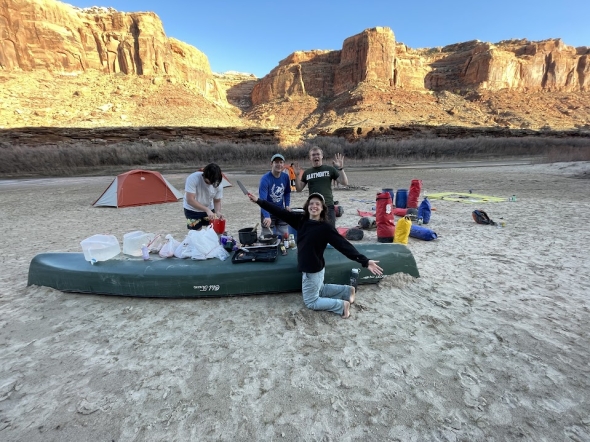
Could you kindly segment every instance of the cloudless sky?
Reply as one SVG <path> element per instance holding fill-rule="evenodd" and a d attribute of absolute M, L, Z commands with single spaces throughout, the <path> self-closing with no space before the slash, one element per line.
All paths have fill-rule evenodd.
<path fill-rule="evenodd" d="M 214 72 L 238 71 L 253 74 L 260 78 L 268 73 L 293 51 L 319 49 L 340 50 L 344 40 L 367 29 L 380 26 L 392 28 L 397 41 L 415 49 L 441 46 L 473 40 L 495 43 L 505 39 L 525 38 L 531 41 L 560 38 L 569 46 L 590 46 L 590 0 L 564 0 L 560 2 L 544 0 L 499 0 L 493 1 L 471 0 L 408 1 L 356 0 L 323 1 L 243 0 L 89 0 L 64 1 L 78 7 L 104 6 L 112 7 L 121 12 L 153 11 L 161 18 L 166 35 L 195 46 L 206 55 Z"/>

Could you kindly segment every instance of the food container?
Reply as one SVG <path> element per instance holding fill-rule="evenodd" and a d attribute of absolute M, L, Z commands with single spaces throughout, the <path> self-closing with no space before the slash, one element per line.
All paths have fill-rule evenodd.
<path fill-rule="evenodd" d="M 223 234 L 225 231 L 226 223 L 225 219 L 223 219 L 215 218 L 211 223 L 215 232 L 219 235 Z"/>
<path fill-rule="evenodd" d="M 249 227 L 251 228 L 244 228 L 239 230 L 238 232 L 239 236 L 239 240 L 242 245 L 250 245 L 254 244 L 257 240 L 258 236 L 257 234 L 257 230 L 255 228 Z"/>
<path fill-rule="evenodd" d="M 153 237 L 149 234 L 142 231 L 134 231 L 128 233 L 124 235 L 123 244 L 123 253 L 132 256 L 138 257 L 142 256 L 142 245 L 151 243 L 150 242 Z"/>
<path fill-rule="evenodd" d="M 97 234 L 85 239 L 80 242 L 84 255 L 84 259 L 92 263 L 100 261 L 105 261 L 118 255 L 121 251 L 119 242 L 115 236 L 111 235 L 107 235 Z"/>

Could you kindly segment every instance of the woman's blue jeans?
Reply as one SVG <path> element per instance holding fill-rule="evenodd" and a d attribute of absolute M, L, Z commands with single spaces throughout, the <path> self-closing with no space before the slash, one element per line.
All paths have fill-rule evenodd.
<path fill-rule="evenodd" d="M 324 310 L 333 312 L 342 315 L 344 308 L 344 301 L 349 301 L 350 297 L 351 287 L 347 285 L 324 284 L 324 280 L 325 268 L 316 273 L 302 273 L 302 292 L 305 305 L 309 308 L 315 310 Z"/>

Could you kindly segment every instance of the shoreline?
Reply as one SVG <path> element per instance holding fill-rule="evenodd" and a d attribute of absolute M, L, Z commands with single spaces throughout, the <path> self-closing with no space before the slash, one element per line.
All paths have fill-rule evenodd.
<path fill-rule="evenodd" d="M 386 166 L 349 164 L 347 162 L 347 169 L 351 169 L 357 171 L 387 171 L 407 169 L 438 169 L 461 168 L 488 167 L 513 166 L 520 166 L 536 164 L 548 164 L 540 157 L 527 157 L 523 159 L 479 160 L 448 161 L 440 162 L 436 161 L 428 162 L 412 162 L 408 164 L 399 164 Z M 3 182 L 12 181 L 19 181 L 49 179 L 73 179 L 88 178 L 118 175 L 118 172 L 131 170 L 136 167 L 125 168 L 121 167 L 117 167 L 113 169 L 113 175 L 103 173 L 99 174 L 83 174 L 59 177 L 43 175 L 16 175 L 14 176 L 0 175 L 0 186 Z M 187 167 L 179 168 L 151 167 L 155 165 L 150 165 L 143 170 L 152 170 L 157 171 L 163 174 L 190 174 L 193 170 Z M 254 169 L 239 169 L 222 167 L 224 173 L 238 174 L 243 175 L 264 173 L 266 166 L 261 164 Z"/>

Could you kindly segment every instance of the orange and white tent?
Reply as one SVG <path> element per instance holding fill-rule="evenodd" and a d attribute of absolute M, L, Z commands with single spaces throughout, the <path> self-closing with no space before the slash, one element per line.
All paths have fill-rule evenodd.
<path fill-rule="evenodd" d="M 104 192 L 93 204 L 93 206 L 127 207 L 175 202 L 183 198 L 183 193 L 178 190 L 163 177 L 159 172 L 143 170 L 131 170 L 131 171 L 118 175 Z"/>

